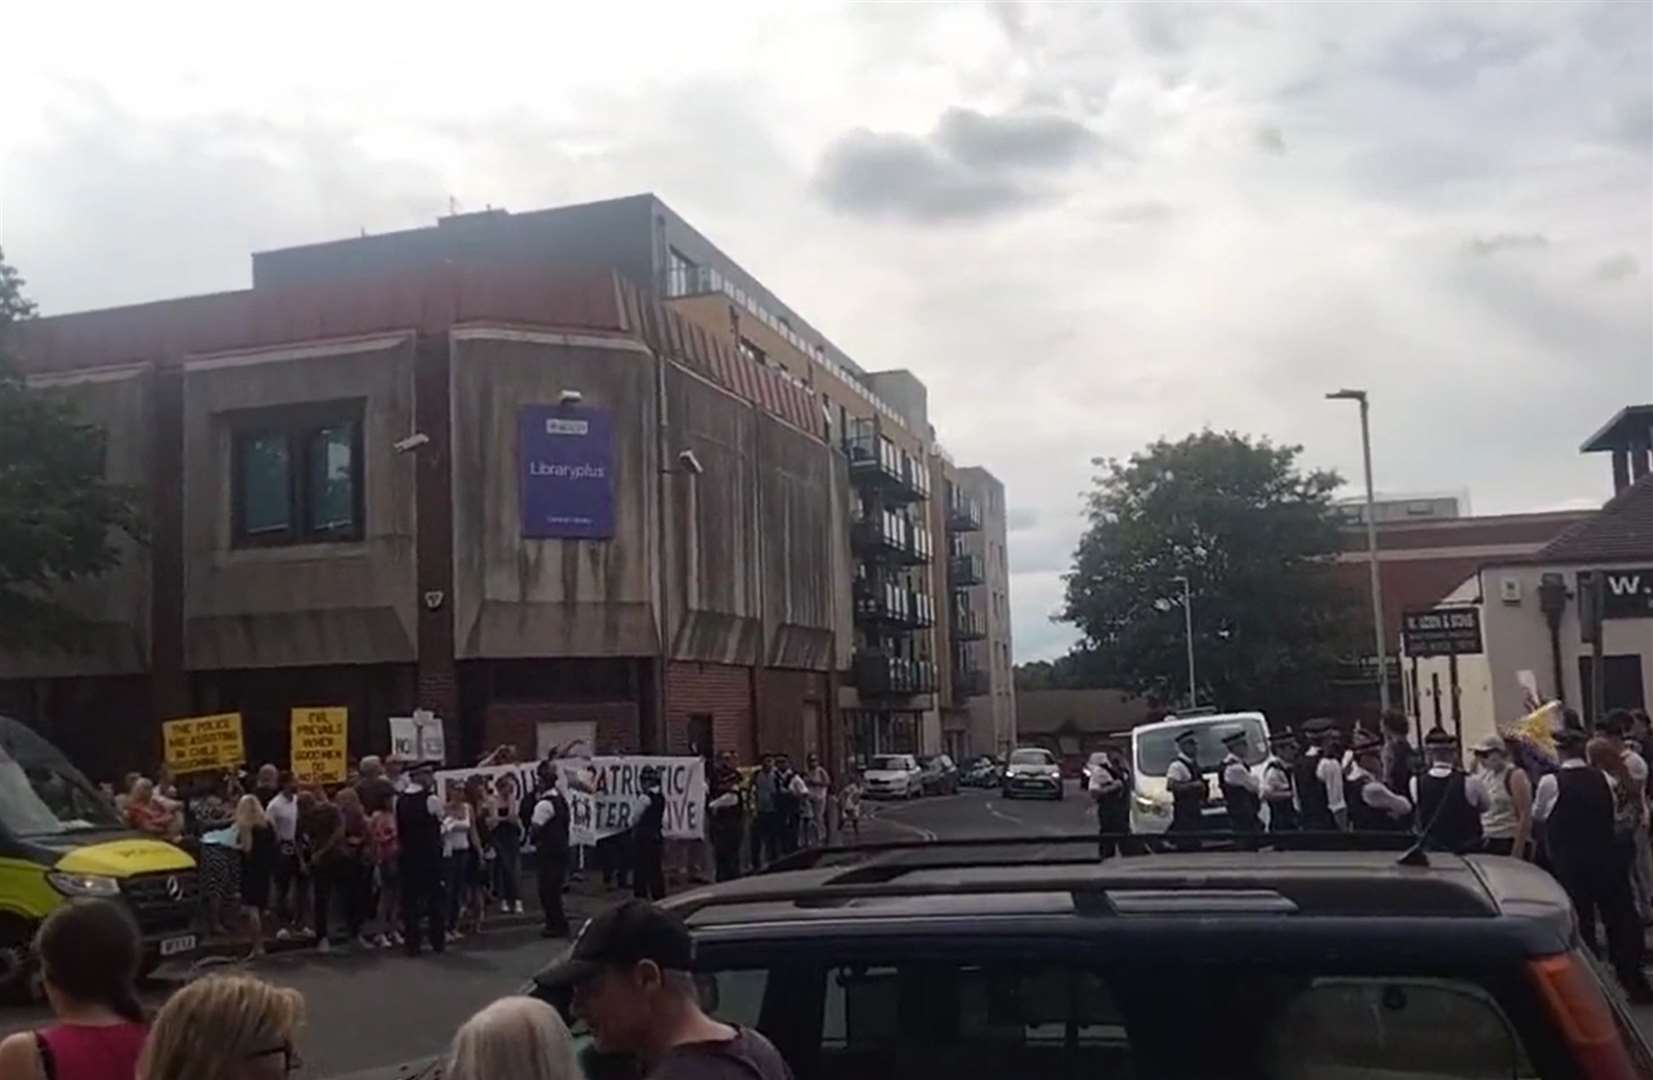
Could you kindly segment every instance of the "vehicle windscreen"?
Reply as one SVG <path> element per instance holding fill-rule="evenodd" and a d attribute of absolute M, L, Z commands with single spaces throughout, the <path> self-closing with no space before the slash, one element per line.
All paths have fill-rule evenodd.
<path fill-rule="evenodd" d="M 78 831 L 121 828 L 121 824 L 111 804 L 76 770 L 65 761 L 42 758 L 16 759 L 0 748 L 0 820 L 13 834 L 21 836 L 46 836 Z"/>
<path fill-rule="evenodd" d="M 1024 749 L 1011 752 L 1009 760 L 1010 765 L 1047 765 L 1055 763 L 1048 751 L 1033 749 Z"/>
<path fill-rule="evenodd" d="M 1170 763 L 1178 754 L 1176 739 L 1182 732 L 1192 730 L 1198 734 L 1196 758 L 1200 765 L 1214 767 L 1226 756 L 1227 750 L 1222 740 L 1223 736 L 1236 727 L 1244 728 L 1247 738 L 1243 758 L 1249 766 L 1261 763 L 1267 756 L 1266 734 L 1262 723 L 1254 717 L 1218 720 L 1193 720 L 1180 724 L 1169 725 L 1136 735 L 1136 771 L 1144 776 L 1164 776 Z"/>
<path fill-rule="evenodd" d="M 873 757 L 869 765 L 869 771 L 902 771 L 908 769 L 907 758 L 896 755 L 882 756 Z"/>

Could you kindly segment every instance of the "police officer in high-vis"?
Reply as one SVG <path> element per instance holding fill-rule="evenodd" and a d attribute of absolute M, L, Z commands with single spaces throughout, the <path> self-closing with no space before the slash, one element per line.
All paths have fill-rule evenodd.
<path fill-rule="evenodd" d="M 1297 739 L 1292 733 L 1284 732 L 1270 736 L 1270 753 L 1262 767 L 1261 795 L 1268 812 L 1268 828 L 1271 833 L 1297 831 L 1299 820 L 1293 774 L 1293 765 L 1297 749 Z"/>
<path fill-rule="evenodd" d="M 1193 729 L 1181 731 L 1175 738 L 1178 754 L 1167 767 L 1166 777 L 1167 787 L 1173 798 L 1173 812 L 1169 832 L 1185 833 L 1202 831 L 1204 827 L 1203 808 L 1208 795 L 1208 785 L 1197 761 L 1198 735 Z"/>
<path fill-rule="evenodd" d="M 1242 728 L 1235 728 L 1226 732 L 1222 737 L 1226 753 L 1219 770 L 1219 783 L 1232 830 L 1237 833 L 1260 833 L 1261 784 L 1246 762 L 1243 753 L 1248 743 L 1248 733 Z"/>
<path fill-rule="evenodd" d="M 1428 732 L 1424 739 L 1425 755 L 1428 761 L 1427 771 L 1411 780 L 1413 800 L 1416 807 L 1416 827 L 1433 845 L 1448 851 L 1464 853 L 1480 849 L 1482 835 L 1480 813 L 1490 806 L 1490 798 L 1477 778 L 1467 775 L 1461 767 L 1457 742 L 1450 733 L 1437 726 Z"/>
<path fill-rule="evenodd" d="M 1095 803 L 1098 821 L 1099 841 L 1099 858 L 1105 859 L 1121 852 L 1120 837 L 1130 832 L 1129 807 L 1129 778 L 1111 757 L 1103 755 L 1098 757 L 1092 767 L 1088 783 L 1088 793 Z"/>

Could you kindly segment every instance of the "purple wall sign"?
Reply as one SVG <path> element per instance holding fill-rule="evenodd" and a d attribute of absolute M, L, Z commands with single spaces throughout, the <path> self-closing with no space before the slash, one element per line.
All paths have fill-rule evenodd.
<path fill-rule="evenodd" d="M 613 534 L 613 430 L 611 414 L 605 410 L 555 405 L 525 405 L 519 409 L 519 481 L 523 538 L 611 538 Z"/>

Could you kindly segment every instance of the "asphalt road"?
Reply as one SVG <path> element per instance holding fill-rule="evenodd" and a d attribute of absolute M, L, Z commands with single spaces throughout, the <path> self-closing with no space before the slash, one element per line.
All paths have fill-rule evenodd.
<path fill-rule="evenodd" d="M 1056 836 L 1095 832 L 1095 815 L 1073 781 L 1068 781 L 1062 800 L 1021 798 L 1005 800 L 996 789 L 961 789 L 957 795 L 933 796 L 914 801 L 863 802 L 873 816 L 862 832 L 865 841 L 952 838 L 989 838 L 1049 835 Z"/>

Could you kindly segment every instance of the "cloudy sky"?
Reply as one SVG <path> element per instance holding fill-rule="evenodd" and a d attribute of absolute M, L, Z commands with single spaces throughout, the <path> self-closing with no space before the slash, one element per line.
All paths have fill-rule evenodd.
<path fill-rule="evenodd" d="M 7 106 L 0 118 L 0 242 L 48 313 L 248 285 L 251 250 L 429 223 L 450 205 L 522 210 L 653 189 L 869 368 L 910 367 L 926 381 L 940 436 L 959 461 L 987 463 L 1009 485 L 1018 660 L 1059 654 L 1072 634 L 1049 620 L 1075 539 L 1090 460 L 1211 425 L 1303 444 L 1306 462 L 1360 474 L 1354 409 L 1321 397 L 1343 384 L 1370 388 L 1379 491 L 1467 490 L 1479 514 L 1595 504 L 1609 493 L 1608 462 L 1578 455 L 1578 443 L 1622 404 L 1653 400 L 1653 6 L 1644 3 L 1015 6 L 446 5 L 297 2 L 258 18 L 236 5 L 33 5 L 7 14 Z"/>

